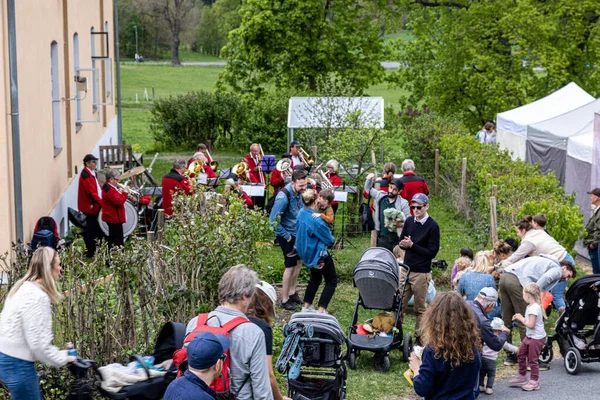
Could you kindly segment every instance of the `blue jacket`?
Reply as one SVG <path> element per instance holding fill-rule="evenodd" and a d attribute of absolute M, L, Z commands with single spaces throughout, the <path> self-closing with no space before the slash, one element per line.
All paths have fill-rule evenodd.
<path fill-rule="evenodd" d="M 317 266 L 322 253 L 327 251 L 327 247 L 332 244 L 335 240 L 327 223 L 321 218 L 313 218 L 312 215 L 315 211 L 309 208 L 303 208 L 298 214 L 296 222 L 296 241 L 295 243 L 298 254 L 305 265 L 309 267 Z"/>
<path fill-rule="evenodd" d="M 476 398 L 476 391 L 478 388 L 478 378 L 481 365 L 481 356 L 479 352 L 475 350 L 475 360 L 454 368 L 447 362 L 440 358 L 436 358 L 433 350 L 429 347 L 424 347 L 422 357 L 422 363 L 418 374 L 413 380 L 415 392 L 426 400 L 470 400 Z"/>
<path fill-rule="evenodd" d="M 164 400 L 212 400 L 216 398 L 216 392 L 212 389 L 202 380 L 188 370 L 184 374 L 184 376 L 177 379 L 170 383 L 165 393 Z"/>
<path fill-rule="evenodd" d="M 490 321 L 485 313 L 481 304 L 476 299 L 471 305 L 472 310 L 475 315 L 478 325 L 482 342 L 488 346 L 492 351 L 500 351 L 507 339 L 507 333 L 504 331 L 497 335 L 493 331 Z"/>
<path fill-rule="evenodd" d="M 289 236 L 295 236 L 296 232 L 296 218 L 298 213 L 302 207 L 302 199 L 301 194 L 294 191 L 290 182 L 285 187 L 289 194 L 289 199 L 283 191 L 279 191 L 270 214 L 269 219 L 270 224 L 274 228 L 276 236 L 289 240 Z"/>

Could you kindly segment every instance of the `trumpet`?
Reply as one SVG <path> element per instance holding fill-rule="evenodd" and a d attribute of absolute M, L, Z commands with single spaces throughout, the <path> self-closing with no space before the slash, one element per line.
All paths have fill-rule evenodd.
<path fill-rule="evenodd" d="M 299 149 L 299 157 L 301 161 L 306 167 L 310 167 L 314 166 L 315 162 L 314 158 L 307 153 L 301 146 Z"/>
<path fill-rule="evenodd" d="M 245 181 L 250 181 L 249 172 L 249 167 L 247 163 L 245 162 L 240 162 L 237 164 L 233 166 L 235 167 L 232 167 L 231 172 L 235 174 L 236 174 L 241 180 L 243 176 Z"/>
<path fill-rule="evenodd" d="M 120 186 L 121 191 L 121 193 L 123 189 L 127 189 L 129 192 L 130 193 L 138 197 L 140 196 L 140 193 L 129 187 L 120 183 L 118 183 L 119 188 Z"/>
<path fill-rule="evenodd" d="M 218 169 L 218 165 L 219 165 L 218 161 L 213 160 L 213 158 L 207 148 L 206 150 L 206 154 L 210 160 L 211 160 L 209 164 L 210 168 L 214 171 L 217 171 Z"/>

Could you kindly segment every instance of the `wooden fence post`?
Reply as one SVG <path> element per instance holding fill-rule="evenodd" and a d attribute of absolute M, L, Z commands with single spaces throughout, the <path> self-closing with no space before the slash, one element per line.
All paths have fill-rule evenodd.
<path fill-rule="evenodd" d="M 164 225 L 165 221 L 165 216 L 164 209 L 159 209 L 158 212 L 157 229 L 156 236 L 156 240 L 160 242 L 162 241 Z"/>
<path fill-rule="evenodd" d="M 206 143 L 209 152 L 212 152 L 213 150 L 212 146 L 212 142 L 211 140 L 207 140 L 207 145 Z"/>
<path fill-rule="evenodd" d="M 317 146 L 312 146 L 313 159 L 315 160 L 316 163 L 317 157 Z"/>
<path fill-rule="evenodd" d="M 492 196 L 496 198 L 497 198 L 497 185 L 493 185 L 492 188 Z"/>
<path fill-rule="evenodd" d="M 466 176 L 467 158 L 462 158 L 461 176 L 460 197 L 460 202 L 462 208 L 463 206 L 463 210 L 466 211 Z"/>
<path fill-rule="evenodd" d="M 440 153 L 439 149 L 435 149 L 435 173 L 434 171 L 435 177 L 435 182 L 434 191 L 436 196 L 440 195 L 439 194 L 439 163 Z"/>
<path fill-rule="evenodd" d="M 498 241 L 497 224 L 497 201 L 495 196 L 491 196 L 490 199 L 490 225 L 491 229 L 490 233 L 491 235 L 492 245 Z"/>

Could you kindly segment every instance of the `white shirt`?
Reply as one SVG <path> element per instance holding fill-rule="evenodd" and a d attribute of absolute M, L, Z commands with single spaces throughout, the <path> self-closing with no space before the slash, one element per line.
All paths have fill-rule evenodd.
<path fill-rule="evenodd" d="M 89 169 L 90 168 L 85 167 L 85 168 L 90 174 L 91 175 L 95 177 L 96 184 L 97 188 L 97 192 L 100 199 L 102 199 L 102 192 L 101 188 L 99 184 L 98 178 L 96 172 Z"/>
<path fill-rule="evenodd" d="M 303 165 L 303 164 L 300 159 L 300 158 L 296 156 L 292 156 L 292 163 L 294 167 L 299 165 Z"/>
<path fill-rule="evenodd" d="M 525 314 L 525 321 L 527 322 L 530 315 L 536 315 L 536 320 L 535 324 L 533 328 L 526 328 L 526 336 L 532 339 L 543 339 L 546 337 L 546 333 L 544 327 L 543 313 L 540 304 L 534 303 L 527 306 Z"/>
<path fill-rule="evenodd" d="M 415 217 L 415 222 L 419 223 L 423 226 L 429 217 L 428 213 L 427 212 L 423 218 L 419 220 Z"/>

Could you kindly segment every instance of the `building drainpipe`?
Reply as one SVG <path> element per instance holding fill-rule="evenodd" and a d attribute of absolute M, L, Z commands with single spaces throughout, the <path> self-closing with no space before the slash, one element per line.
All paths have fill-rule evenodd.
<path fill-rule="evenodd" d="M 8 24 L 9 56 L 10 92 L 11 111 L 12 143 L 13 170 L 14 192 L 14 196 L 16 239 L 22 243 L 24 239 L 23 226 L 22 194 L 21 157 L 20 134 L 19 112 L 18 89 L 17 58 L 16 33 L 15 0 L 7 0 Z"/>
<path fill-rule="evenodd" d="M 118 12 L 118 0 L 114 0 L 114 27 L 115 49 L 116 78 L 116 89 L 117 111 L 117 119 L 118 141 L 119 145 L 123 143 L 122 130 L 122 118 L 121 95 L 120 65 L 119 25 Z"/>

